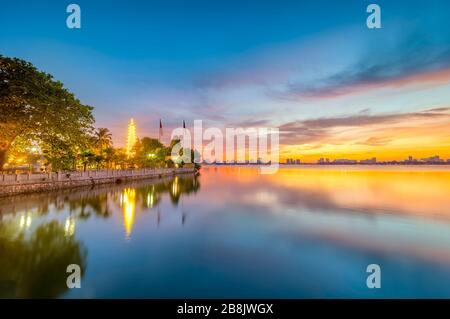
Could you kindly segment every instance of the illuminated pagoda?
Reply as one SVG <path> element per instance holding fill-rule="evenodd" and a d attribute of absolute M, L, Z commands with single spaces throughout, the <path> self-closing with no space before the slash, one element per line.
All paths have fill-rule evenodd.
<path fill-rule="evenodd" d="M 133 119 L 131 119 L 128 125 L 127 137 L 126 152 L 127 157 L 130 158 L 134 156 L 135 152 L 134 148 L 136 144 L 137 140 L 136 127 L 135 123 Z"/>

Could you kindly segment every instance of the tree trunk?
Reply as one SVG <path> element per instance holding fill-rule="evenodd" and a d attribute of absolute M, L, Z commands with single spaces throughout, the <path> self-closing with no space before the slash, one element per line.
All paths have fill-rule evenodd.
<path fill-rule="evenodd" d="M 7 149 L 0 148 L 0 171 L 3 170 L 3 167 L 6 162 L 7 158 Z"/>

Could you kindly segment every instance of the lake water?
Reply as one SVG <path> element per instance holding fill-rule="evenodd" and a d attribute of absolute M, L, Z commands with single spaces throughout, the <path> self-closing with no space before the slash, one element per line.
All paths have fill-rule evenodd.
<path fill-rule="evenodd" d="M 205 166 L 198 177 L 187 175 L 166 179 L 66 190 L 53 193 L 26 195 L 0 199 L 0 297 L 116 298 L 213 298 L 218 297 L 247 298 L 311 298 L 450 297 L 450 170 L 445 167 L 294 167 L 282 167 L 275 175 L 260 175 L 257 167 L 221 167 Z M 81 289 L 68 289 L 66 285 L 66 267 L 70 264 L 79 264 L 82 270 Z M 366 284 L 368 264 L 378 264 L 381 270 L 381 289 L 369 289 Z"/>

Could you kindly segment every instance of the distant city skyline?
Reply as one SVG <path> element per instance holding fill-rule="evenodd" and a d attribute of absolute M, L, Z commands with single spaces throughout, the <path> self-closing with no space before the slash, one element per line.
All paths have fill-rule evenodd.
<path fill-rule="evenodd" d="M 361 159 L 359 160 L 342 158 L 334 159 L 324 158 L 320 158 L 317 162 L 317 164 L 370 164 L 368 165 L 377 164 L 386 164 L 395 163 L 412 165 L 417 164 L 450 164 L 450 159 L 444 159 L 437 155 L 425 158 L 415 158 L 411 154 L 408 158 L 401 160 L 385 160 L 381 161 L 374 157 L 367 159 Z"/>
<path fill-rule="evenodd" d="M 379 165 L 388 164 L 404 164 L 408 165 L 431 164 L 450 164 L 450 158 L 448 159 L 441 158 L 439 155 L 436 155 L 431 157 L 427 158 L 418 159 L 411 156 L 403 160 L 392 160 L 380 161 L 375 157 L 368 159 L 360 159 L 360 160 L 344 158 L 338 158 L 334 159 L 326 158 L 321 158 L 315 162 L 304 162 L 297 158 L 287 158 L 279 163 L 289 165 L 312 164 L 321 164 L 325 165 L 342 164 L 361 164 L 372 165 L 381 164 Z M 255 164 L 248 160 L 243 163 L 246 164 Z M 230 164 L 241 164 L 241 162 L 236 162 Z M 262 164 L 259 160 L 256 164 Z M 220 162 L 216 162 L 220 164 L 225 164 Z"/>

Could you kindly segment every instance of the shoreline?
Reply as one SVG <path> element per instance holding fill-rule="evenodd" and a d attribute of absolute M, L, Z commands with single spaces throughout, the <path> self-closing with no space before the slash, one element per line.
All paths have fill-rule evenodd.
<path fill-rule="evenodd" d="M 0 197 L 4 197 L 21 194 L 39 193 L 43 192 L 80 187 L 93 186 L 104 184 L 119 184 L 124 182 L 149 179 L 160 179 L 164 177 L 183 174 L 196 173 L 194 168 L 167 168 L 163 169 L 118 170 L 90 171 L 83 172 L 65 173 L 55 172 L 57 173 L 32 174 L 13 174 L 0 176 Z"/>

